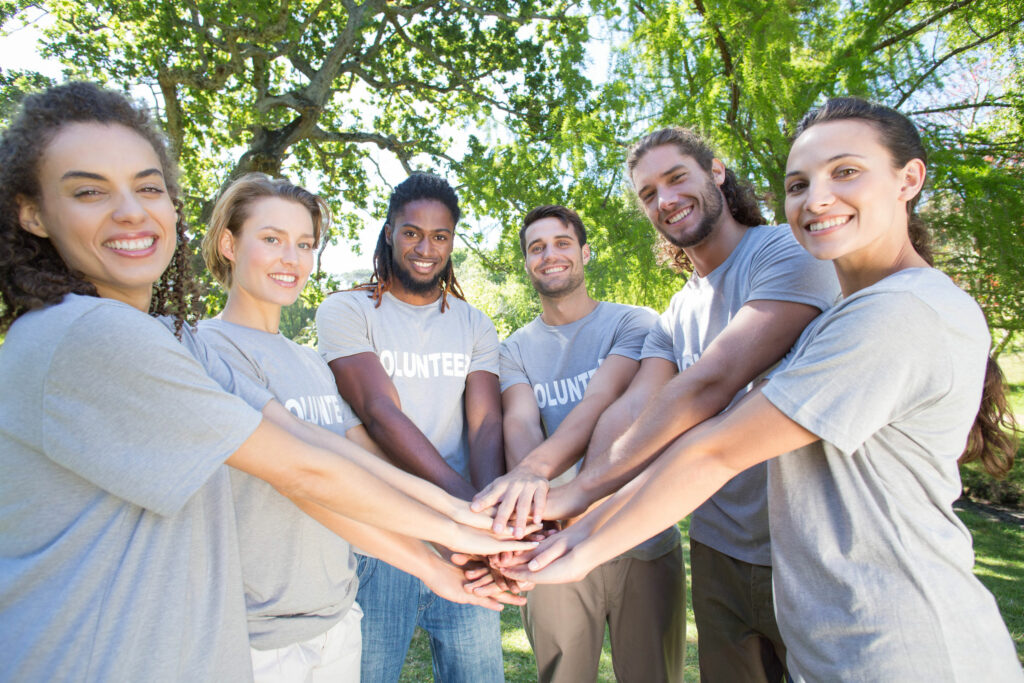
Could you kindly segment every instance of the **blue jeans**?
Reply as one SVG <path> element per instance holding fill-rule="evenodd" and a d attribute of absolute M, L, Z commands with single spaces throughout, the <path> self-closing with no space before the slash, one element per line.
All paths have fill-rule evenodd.
<path fill-rule="evenodd" d="M 422 627 L 429 635 L 432 654 L 434 680 L 443 683 L 488 683 L 504 681 L 499 613 L 480 607 L 450 602 L 434 594 L 417 578 L 374 558 L 358 555 L 359 587 L 356 600 L 363 610 L 362 631 L 363 643 L 361 667 L 361 683 L 394 683 L 398 680 L 416 625 Z"/>

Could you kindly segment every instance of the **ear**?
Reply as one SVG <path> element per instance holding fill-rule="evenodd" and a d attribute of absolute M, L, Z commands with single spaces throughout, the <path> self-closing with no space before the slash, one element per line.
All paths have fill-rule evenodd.
<path fill-rule="evenodd" d="M 922 160 L 918 159 L 911 159 L 899 173 L 900 187 L 899 199 L 908 202 L 918 195 L 921 191 L 926 175 L 926 167 Z"/>
<path fill-rule="evenodd" d="M 219 251 L 224 258 L 233 263 L 235 259 L 234 248 L 234 236 L 229 230 L 225 229 L 220 236 L 219 245 Z"/>
<path fill-rule="evenodd" d="M 716 185 L 720 186 L 724 183 L 726 171 L 724 164 L 719 158 L 713 158 L 711 165 L 711 173 Z"/>
<path fill-rule="evenodd" d="M 18 215 L 20 226 L 26 231 L 41 238 L 48 239 L 49 235 L 43 223 L 39 206 L 37 202 L 19 194 L 16 198 L 18 206 Z"/>
<path fill-rule="evenodd" d="M 392 235 L 393 229 L 390 223 L 386 223 L 384 227 L 384 231 L 385 241 L 387 245 L 392 246 Z"/>
<path fill-rule="evenodd" d="M 592 254 L 590 245 L 589 243 L 582 246 L 582 262 L 584 265 L 588 264 L 591 259 Z"/>

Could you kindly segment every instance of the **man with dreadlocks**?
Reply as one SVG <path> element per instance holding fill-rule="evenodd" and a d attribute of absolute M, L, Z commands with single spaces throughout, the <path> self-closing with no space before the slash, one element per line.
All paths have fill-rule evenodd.
<path fill-rule="evenodd" d="M 393 463 L 467 500 L 504 471 L 498 374 L 498 340 L 493 324 L 485 315 L 465 302 L 450 261 L 459 210 L 457 195 L 444 178 L 416 172 L 394 189 L 374 255 L 374 272 L 370 282 L 351 291 L 334 293 L 321 304 L 316 316 L 320 352 L 332 369 L 340 392 Z M 420 580 L 372 557 L 360 556 L 357 601 L 364 611 L 363 625 L 362 682 L 397 682 L 416 624 L 430 633 L 436 680 L 481 683 L 504 680 L 498 614 L 481 608 L 456 604 L 434 595 Z"/>

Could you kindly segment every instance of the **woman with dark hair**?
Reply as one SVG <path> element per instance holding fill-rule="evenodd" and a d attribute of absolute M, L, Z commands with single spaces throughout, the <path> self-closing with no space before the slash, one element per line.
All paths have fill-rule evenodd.
<path fill-rule="evenodd" d="M 979 457 L 993 473 L 1005 472 L 1013 461 L 1013 440 L 997 427 L 1007 419 L 998 382 L 985 381 L 990 336 L 976 302 L 930 265 L 913 209 L 925 180 L 925 153 L 913 123 L 891 109 L 857 99 L 838 99 L 807 115 L 801 122 L 789 156 L 785 185 L 787 219 L 799 242 L 816 258 L 833 260 L 844 298 L 812 322 L 771 377 L 737 404 L 678 439 L 648 469 L 576 525 L 544 542 L 529 563 L 531 570 L 511 573 L 538 582 L 572 581 L 609 558 L 686 515 L 736 473 L 769 459 L 769 501 L 776 613 L 787 648 L 788 673 L 798 680 L 1022 680 L 1021 668 L 993 598 L 974 576 L 970 534 L 951 509 L 961 490 L 957 461 Z"/>
<path fill-rule="evenodd" d="M 0 678 L 18 680 L 246 680 L 252 678 L 233 508 L 225 463 L 263 479 L 317 518 L 336 515 L 473 552 L 498 552 L 508 545 L 451 520 L 457 519 L 486 529 L 492 523 L 443 493 L 409 487 L 447 511 L 445 515 L 390 486 L 345 456 L 362 457 L 355 446 L 296 419 L 264 390 L 236 374 L 202 344 L 180 320 L 147 316 L 148 310 L 185 313 L 188 260 L 172 162 L 147 113 L 120 94 L 86 83 L 71 83 L 28 98 L 0 141 L 0 283 L 6 338 L 0 352 L 0 528 L 0 631 L 3 635 L 4 664 Z M 461 592 L 461 573 L 452 568 L 448 585 Z"/>

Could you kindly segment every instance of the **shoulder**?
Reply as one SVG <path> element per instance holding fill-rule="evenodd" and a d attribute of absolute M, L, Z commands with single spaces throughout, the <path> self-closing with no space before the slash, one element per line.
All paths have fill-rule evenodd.
<path fill-rule="evenodd" d="M 650 326 L 656 322 L 658 315 L 654 310 L 648 307 L 610 302 L 599 302 L 599 310 L 605 315 L 618 321 L 622 321 L 634 324 Z"/>

